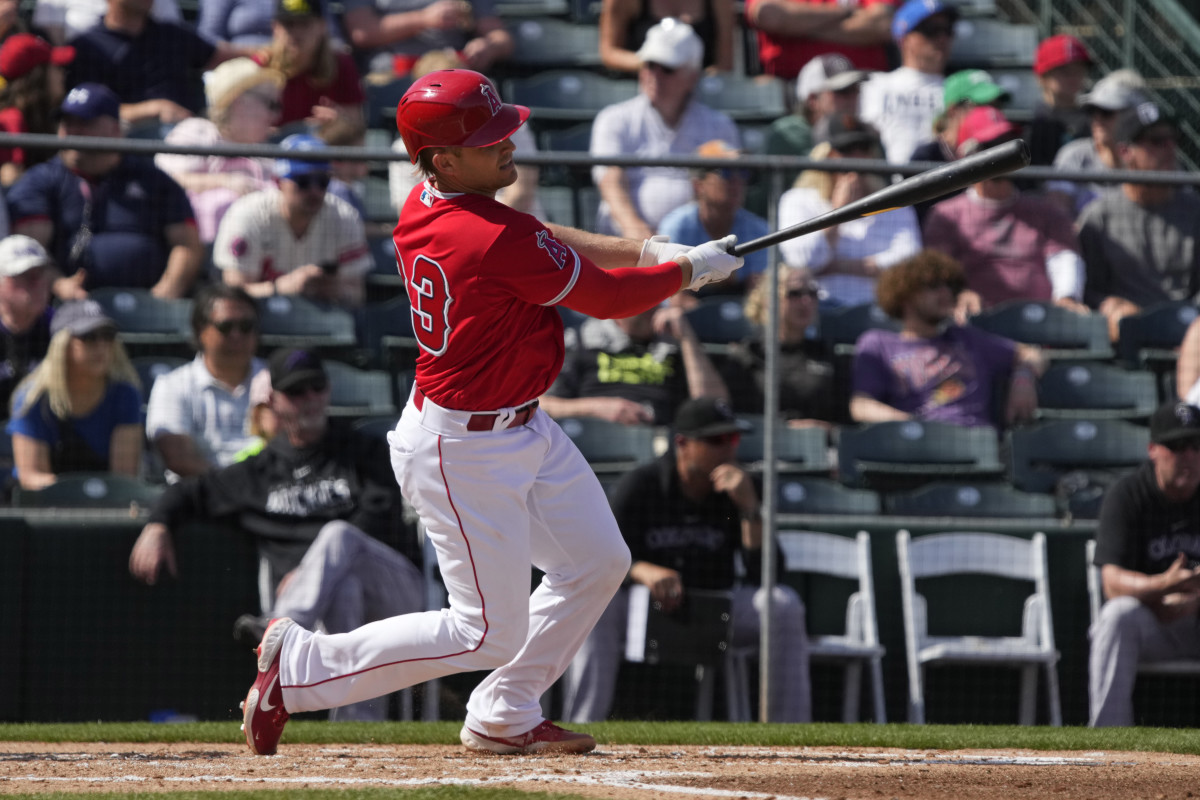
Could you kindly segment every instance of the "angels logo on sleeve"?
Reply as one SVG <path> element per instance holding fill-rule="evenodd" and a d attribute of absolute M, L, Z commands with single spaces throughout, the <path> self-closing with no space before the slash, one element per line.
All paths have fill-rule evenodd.
<path fill-rule="evenodd" d="M 561 270 L 566 268 L 570 262 L 578 262 L 578 257 L 571 248 L 558 241 L 545 230 L 539 230 L 536 235 L 538 247 L 544 249 Z"/>

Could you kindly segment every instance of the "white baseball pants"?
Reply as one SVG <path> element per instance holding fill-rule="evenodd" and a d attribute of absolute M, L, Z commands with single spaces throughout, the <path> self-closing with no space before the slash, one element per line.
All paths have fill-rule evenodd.
<path fill-rule="evenodd" d="M 334 707 L 371 698 L 456 672 L 493 669 L 468 700 L 467 727 L 490 736 L 516 736 L 541 723 L 540 697 L 564 671 L 627 574 L 631 559 L 598 480 L 568 436 L 541 410 L 526 425 L 497 431 L 470 432 L 465 429 L 470 414 L 442 409 L 426 399 L 420 411 L 410 401 L 389 440 L 393 467 L 403 494 L 419 515 L 435 552 L 449 597 L 449 609 L 394 616 L 342 634 L 318 634 L 295 626 L 284 639 L 279 670 L 285 707 L 293 713 Z M 546 574 L 532 595 L 529 591 L 531 563 Z"/>

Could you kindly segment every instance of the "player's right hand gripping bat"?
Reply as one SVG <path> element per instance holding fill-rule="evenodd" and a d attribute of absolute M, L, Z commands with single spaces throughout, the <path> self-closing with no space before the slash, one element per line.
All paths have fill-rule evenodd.
<path fill-rule="evenodd" d="M 1010 141 L 966 157 L 912 176 L 846 205 L 786 228 L 746 242 L 734 245 L 728 251 L 731 255 L 740 256 L 804 235 L 860 218 L 933 199 L 984 180 L 991 179 L 1026 166 L 1030 163 L 1030 153 L 1024 140 Z"/>

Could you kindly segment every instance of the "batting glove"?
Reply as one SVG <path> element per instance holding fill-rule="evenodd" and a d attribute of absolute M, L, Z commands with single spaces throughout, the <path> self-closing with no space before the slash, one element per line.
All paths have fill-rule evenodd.
<path fill-rule="evenodd" d="M 668 240 L 670 236 L 659 234 L 644 241 L 636 266 L 643 267 L 664 263 L 671 260 L 680 253 L 685 253 L 690 250 L 690 246 L 672 243 Z"/>
<path fill-rule="evenodd" d="M 714 240 L 688 250 L 684 254 L 692 264 L 692 280 L 688 288 L 692 290 L 698 289 L 710 283 L 722 281 L 729 277 L 731 273 L 744 265 L 744 258 L 730 255 L 726 251 L 737 242 L 737 235 L 730 235 L 718 240 Z"/>

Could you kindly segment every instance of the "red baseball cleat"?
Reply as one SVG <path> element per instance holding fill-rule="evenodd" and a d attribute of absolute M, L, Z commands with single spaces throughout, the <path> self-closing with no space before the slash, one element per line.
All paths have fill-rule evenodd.
<path fill-rule="evenodd" d="M 516 754 L 551 753 L 584 753 L 593 750 L 596 745 L 594 738 L 588 734 L 573 732 L 562 728 L 546 720 L 528 732 L 515 737 L 491 737 L 474 731 L 464 726 L 460 735 L 461 742 L 470 749 L 485 751 L 503 755 Z"/>
<path fill-rule="evenodd" d="M 274 755 L 284 727 L 290 716 L 283 706 L 282 691 L 279 681 L 279 664 L 281 647 L 285 633 L 296 624 L 289 617 L 271 620 L 257 649 L 258 659 L 258 675 L 241 706 L 244 712 L 242 729 L 248 746 L 257 755 Z"/>

